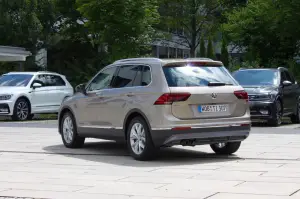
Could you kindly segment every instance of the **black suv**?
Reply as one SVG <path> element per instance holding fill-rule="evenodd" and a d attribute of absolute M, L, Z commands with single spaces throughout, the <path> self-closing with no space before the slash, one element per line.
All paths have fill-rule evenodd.
<path fill-rule="evenodd" d="M 251 118 L 254 122 L 257 121 L 264 121 L 268 122 L 271 126 L 279 126 L 282 121 L 282 117 L 285 116 L 290 117 L 293 123 L 299 123 L 300 119 L 300 88 L 293 76 L 286 68 L 280 67 L 276 69 L 241 69 L 233 73 L 234 78 L 240 83 L 248 93 L 251 113 Z"/>

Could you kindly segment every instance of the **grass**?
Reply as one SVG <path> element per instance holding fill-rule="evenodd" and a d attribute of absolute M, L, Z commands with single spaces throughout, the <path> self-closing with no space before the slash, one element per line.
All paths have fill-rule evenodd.
<path fill-rule="evenodd" d="M 29 120 L 26 122 L 31 121 L 47 120 L 57 120 L 57 114 L 36 114 L 32 120 Z M 0 122 L 12 122 L 11 117 L 5 116 L 0 116 Z"/>

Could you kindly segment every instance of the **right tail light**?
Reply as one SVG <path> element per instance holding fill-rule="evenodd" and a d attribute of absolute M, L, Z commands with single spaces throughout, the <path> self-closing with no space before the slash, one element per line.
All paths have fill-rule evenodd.
<path fill-rule="evenodd" d="M 234 94 L 238 99 L 242 99 L 247 101 L 248 102 L 249 101 L 248 94 L 246 91 L 242 90 L 238 91 L 235 91 Z"/>

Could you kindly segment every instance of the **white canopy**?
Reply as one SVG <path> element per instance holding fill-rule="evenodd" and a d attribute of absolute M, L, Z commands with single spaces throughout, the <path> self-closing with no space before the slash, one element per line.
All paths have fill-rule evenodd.
<path fill-rule="evenodd" d="M 31 54 L 30 52 L 23 48 L 7 46 L 0 46 L 0 63 L 1 61 L 6 62 L 11 62 L 22 61 L 26 61 L 26 57 L 30 56 Z"/>

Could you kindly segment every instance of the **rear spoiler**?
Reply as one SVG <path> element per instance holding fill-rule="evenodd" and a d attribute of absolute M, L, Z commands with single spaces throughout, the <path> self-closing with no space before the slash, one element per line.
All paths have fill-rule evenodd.
<path fill-rule="evenodd" d="M 175 67 L 192 66 L 214 66 L 218 67 L 219 66 L 223 66 L 223 63 L 218 61 L 210 61 L 206 60 L 200 61 L 190 61 L 189 60 L 185 61 L 173 62 L 165 64 L 164 67 Z"/>

